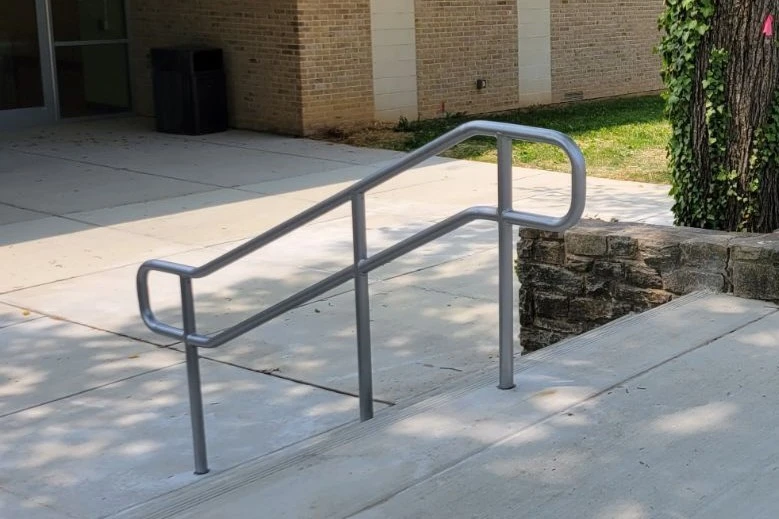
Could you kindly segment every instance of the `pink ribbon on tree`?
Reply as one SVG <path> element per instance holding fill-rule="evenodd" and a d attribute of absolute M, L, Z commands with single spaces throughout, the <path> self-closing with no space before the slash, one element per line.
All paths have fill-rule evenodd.
<path fill-rule="evenodd" d="M 774 36 L 774 18 L 773 14 L 768 14 L 765 19 L 762 32 L 765 37 L 770 38 Z"/>

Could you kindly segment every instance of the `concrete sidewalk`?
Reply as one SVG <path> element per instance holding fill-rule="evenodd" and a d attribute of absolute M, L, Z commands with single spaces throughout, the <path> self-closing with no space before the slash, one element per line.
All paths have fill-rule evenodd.
<path fill-rule="evenodd" d="M 498 392 L 493 376 L 482 376 L 451 387 L 418 403 L 289 448 L 119 514 L 115 519 L 253 518 L 258 516 L 282 519 L 325 518 L 543 518 L 624 519 L 665 517 L 682 518 L 775 518 L 779 510 L 774 490 L 779 480 L 779 451 L 775 439 L 777 394 L 771 392 L 779 359 L 777 306 L 766 302 L 745 300 L 726 295 L 696 293 L 641 314 L 632 316 L 521 358 L 516 367 L 517 388 Z"/>
<path fill-rule="evenodd" d="M 199 266 L 401 156 L 397 153 L 237 131 L 197 138 L 152 133 L 149 121 L 135 118 L 66 124 L 0 136 L 0 347 L 4 356 L 0 376 L 0 517 L 101 517 L 193 482 L 183 356 L 177 343 L 147 332 L 137 316 L 134 274 L 141 261 L 157 257 Z M 345 285 L 321 300 L 304 306 L 218 350 L 204 352 L 203 373 L 211 465 L 217 472 L 357 419 L 352 286 Z M 492 368 L 497 359 L 496 232 L 493 224 L 473 224 L 388 266 L 371 277 L 375 383 L 380 406 L 406 401 L 453 381 Z M 195 286 L 200 331 L 216 331 L 351 263 L 351 226 L 348 208 L 342 208 Z M 436 158 L 380 187 L 368 196 L 369 245 L 374 252 L 470 205 L 496 203 L 496 166 Z M 667 187 L 590 178 L 587 216 L 670 224 Z M 568 175 L 521 169 L 515 171 L 515 208 L 560 215 L 567 209 Z M 175 325 L 179 320 L 176 281 L 170 277 L 152 276 L 153 302 L 160 316 Z"/>

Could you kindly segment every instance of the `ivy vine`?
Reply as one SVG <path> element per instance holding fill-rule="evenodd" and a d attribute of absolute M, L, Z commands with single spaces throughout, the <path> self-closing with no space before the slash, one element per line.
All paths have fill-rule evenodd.
<path fill-rule="evenodd" d="M 698 51 L 704 35 L 708 32 L 715 9 L 714 0 L 665 0 L 666 8 L 660 19 L 660 28 L 665 32 L 658 49 L 663 61 L 662 75 L 666 88 L 666 114 L 672 126 L 672 133 L 668 148 L 669 161 L 672 174 L 672 185 L 671 194 L 675 201 L 673 209 L 677 225 L 704 226 L 707 219 L 707 200 L 711 199 L 708 190 L 699 189 L 699 167 L 693 155 L 692 98 Z"/>
<path fill-rule="evenodd" d="M 724 163 L 727 150 L 728 128 L 730 117 L 726 106 L 725 83 L 725 71 L 729 56 L 726 50 L 715 47 L 710 53 L 707 70 L 702 85 L 705 101 L 705 117 L 708 141 L 708 157 L 713 174 L 708 185 L 708 192 L 700 214 L 704 219 L 698 222 L 700 227 L 723 228 L 727 227 L 726 216 L 729 202 L 737 193 L 738 172 L 729 170 Z"/>

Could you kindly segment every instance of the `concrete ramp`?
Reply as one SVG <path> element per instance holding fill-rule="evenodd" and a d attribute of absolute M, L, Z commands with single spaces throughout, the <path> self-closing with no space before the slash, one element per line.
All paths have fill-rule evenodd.
<path fill-rule="evenodd" d="M 250 462 L 138 506 L 114 517 L 154 519 L 171 518 L 446 518 L 461 517 L 508 518 L 779 517 L 779 444 L 775 432 L 779 423 L 779 314 L 774 304 L 711 294 L 692 294 L 641 315 L 624 318 L 592 332 L 518 359 L 515 390 L 496 390 L 496 373 L 480 376 L 406 406 L 384 410 L 372 421 L 345 427 Z"/>

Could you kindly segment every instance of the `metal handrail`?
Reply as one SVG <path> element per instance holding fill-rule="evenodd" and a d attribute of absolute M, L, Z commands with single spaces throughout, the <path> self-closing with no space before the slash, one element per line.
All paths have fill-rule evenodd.
<path fill-rule="evenodd" d="M 513 389 L 513 224 L 551 231 L 561 231 L 575 224 L 583 213 L 586 195 L 585 161 L 577 145 L 566 135 L 553 130 L 487 121 L 472 121 L 464 124 L 358 182 L 240 246 L 199 267 L 195 267 L 162 260 L 148 260 L 139 269 L 136 281 L 141 318 L 147 327 L 156 333 L 185 342 L 196 474 L 208 473 L 200 381 L 198 348 L 215 348 L 240 336 L 274 318 L 315 298 L 353 278 L 355 283 L 360 413 L 362 421 L 373 417 L 373 406 L 368 279 L 369 272 L 405 254 L 474 220 L 491 220 L 499 223 L 499 323 L 500 346 L 499 389 Z M 197 334 L 192 279 L 205 277 L 217 271 L 341 206 L 348 202 L 352 205 L 354 263 L 319 282 L 212 336 Z M 474 136 L 496 137 L 497 141 L 498 169 L 498 207 L 471 207 L 411 236 L 372 256 L 368 257 L 365 206 L 365 193 L 426 160 Z M 565 152 L 571 164 L 571 201 L 567 213 L 561 218 L 516 211 L 512 207 L 512 140 L 521 140 L 557 146 Z M 151 271 L 173 274 L 180 278 L 183 326 L 179 328 L 158 320 L 150 305 L 148 277 Z"/>

